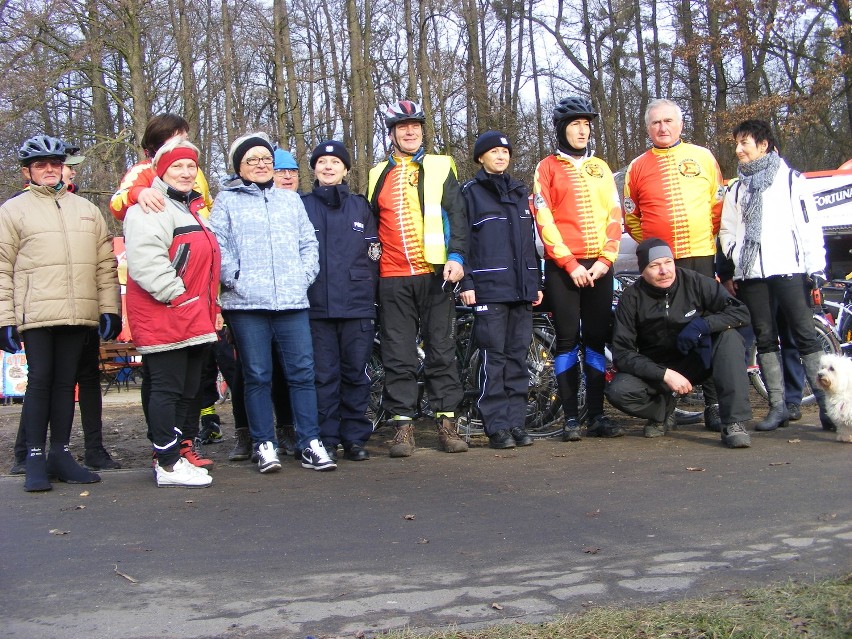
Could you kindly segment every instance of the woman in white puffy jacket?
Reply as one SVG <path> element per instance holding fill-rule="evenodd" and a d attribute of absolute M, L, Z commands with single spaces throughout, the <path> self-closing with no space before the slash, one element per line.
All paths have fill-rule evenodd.
<path fill-rule="evenodd" d="M 825 251 L 820 222 L 799 173 L 790 169 L 778 153 L 773 134 L 767 122 L 760 120 L 746 120 L 733 129 L 739 163 L 738 172 L 739 180 L 729 191 L 724 202 L 719 240 L 724 253 L 734 264 L 733 286 L 750 311 L 757 344 L 758 359 L 769 395 L 770 413 L 754 427 L 760 431 L 786 426 L 789 418 L 783 391 L 783 376 L 777 327 L 774 318 L 779 307 L 790 326 L 812 388 L 816 390 L 823 428 L 834 429 L 824 410 L 824 397 L 815 381 L 822 351 L 812 320 L 812 313 L 804 292 L 807 280 L 819 283 L 825 280 Z"/>

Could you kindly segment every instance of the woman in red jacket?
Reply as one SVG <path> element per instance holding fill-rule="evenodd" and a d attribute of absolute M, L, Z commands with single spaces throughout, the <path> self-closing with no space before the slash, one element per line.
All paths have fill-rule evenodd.
<path fill-rule="evenodd" d="M 198 390 L 206 344 L 217 341 L 216 329 L 221 323 L 217 301 L 220 261 L 219 245 L 198 212 L 204 204 L 203 198 L 193 189 L 198 171 L 198 150 L 189 142 L 174 138 L 157 152 L 153 164 L 157 176 L 151 186 L 165 195 L 165 211 L 156 215 L 146 215 L 138 204 L 130 208 L 124 222 L 125 240 L 128 266 L 127 309 L 135 344 L 142 355 L 151 378 L 151 389 L 147 413 L 149 433 L 157 459 L 155 474 L 158 486 L 204 487 L 213 481 L 206 469 L 195 466 L 181 456 L 180 447 L 185 444 L 182 430 L 187 419 L 192 419 L 188 409 Z"/>

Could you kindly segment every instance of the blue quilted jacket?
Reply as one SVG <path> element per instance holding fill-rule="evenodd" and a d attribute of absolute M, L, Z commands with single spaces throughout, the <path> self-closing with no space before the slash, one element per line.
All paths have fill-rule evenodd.
<path fill-rule="evenodd" d="M 309 307 L 307 291 L 319 272 L 318 244 L 313 227 L 298 194 L 288 190 L 272 188 L 263 189 L 255 184 L 246 185 L 239 179 L 216 196 L 209 223 L 219 243 L 222 257 L 220 303 L 223 310 L 295 310 Z"/>

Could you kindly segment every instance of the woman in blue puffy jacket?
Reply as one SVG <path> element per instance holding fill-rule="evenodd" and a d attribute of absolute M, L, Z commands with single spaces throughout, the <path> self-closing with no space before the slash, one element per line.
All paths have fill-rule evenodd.
<path fill-rule="evenodd" d="M 210 221 L 222 252 L 220 300 L 224 317 L 234 338 L 242 365 L 245 383 L 245 401 L 250 433 L 261 473 L 273 472 L 282 468 L 278 457 L 271 387 L 273 346 L 288 380 L 295 429 L 303 467 L 322 471 L 335 469 L 336 465 L 329 457 L 319 438 L 312 343 L 309 323 L 307 291 L 319 271 L 317 241 L 299 194 L 292 191 L 273 188 L 273 148 L 266 133 L 254 133 L 239 138 L 230 146 L 229 161 L 238 178 L 216 197 Z"/>

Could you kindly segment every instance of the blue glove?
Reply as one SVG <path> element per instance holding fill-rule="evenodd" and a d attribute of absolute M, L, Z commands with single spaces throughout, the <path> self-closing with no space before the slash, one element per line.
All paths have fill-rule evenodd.
<path fill-rule="evenodd" d="M 4 327 L 0 327 L 0 349 L 10 353 L 15 353 L 21 349 L 21 339 L 16 327 L 14 326 L 6 326 Z"/>
<path fill-rule="evenodd" d="M 677 348 L 679 352 L 685 355 L 696 348 L 700 343 L 702 336 L 709 336 L 709 326 L 705 320 L 701 317 L 696 317 L 682 329 L 677 338 Z"/>
<path fill-rule="evenodd" d="M 119 315 L 111 313 L 104 313 L 100 315 L 99 326 L 99 336 L 101 340 L 108 341 L 113 340 L 118 336 L 122 329 L 122 321 Z"/>

